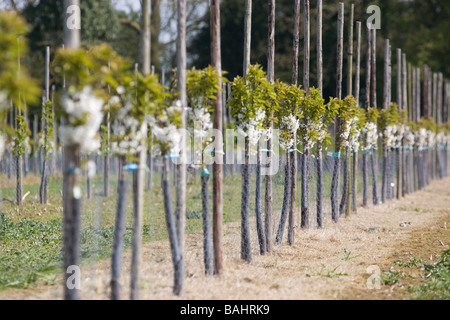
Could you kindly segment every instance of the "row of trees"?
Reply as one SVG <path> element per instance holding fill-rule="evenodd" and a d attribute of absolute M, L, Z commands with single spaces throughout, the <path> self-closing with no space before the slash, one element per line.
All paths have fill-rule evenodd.
<path fill-rule="evenodd" d="M 127 197 L 126 170 L 134 171 L 133 196 L 134 210 L 131 298 L 139 298 L 139 270 L 142 237 L 143 183 L 148 147 L 163 160 L 163 190 L 166 219 L 175 274 L 174 294 L 182 295 L 184 272 L 184 223 L 186 207 L 186 166 L 182 163 L 177 164 L 176 203 L 175 213 L 172 206 L 169 178 L 169 161 L 174 154 L 186 159 L 185 137 L 176 130 L 190 128 L 200 139 L 202 178 L 202 197 L 205 258 L 205 273 L 222 273 L 221 240 L 222 206 L 222 165 L 215 161 L 213 165 L 213 231 L 209 229 L 208 179 L 210 175 L 205 164 L 205 148 L 211 143 L 207 133 L 210 128 L 222 131 L 222 79 L 220 47 L 220 7 L 218 2 L 211 1 L 212 49 L 212 66 L 202 70 L 192 69 L 186 75 L 185 37 L 185 2 L 180 0 L 178 10 L 178 64 L 172 87 L 166 89 L 150 71 L 148 47 L 143 38 L 141 70 L 135 68 L 107 45 L 95 46 L 88 51 L 79 48 L 79 35 L 76 30 L 64 28 L 65 49 L 59 49 L 53 64 L 55 74 L 65 84 L 61 97 L 54 107 L 63 121 L 58 131 L 64 150 L 63 176 L 65 269 L 79 264 L 79 240 L 82 194 L 79 182 L 83 167 L 79 155 L 99 150 L 102 143 L 99 132 L 103 122 L 107 129 L 106 150 L 121 159 L 111 281 L 112 298 L 120 298 L 119 282 L 123 243 L 125 204 Z M 367 162 L 364 157 L 370 154 L 374 186 L 374 204 L 378 204 L 376 176 L 376 149 L 382 145 L 383 172 L 381 200 L 385 201 L 392 197 L 391 183 L 393 175 L 389 167 L 393 153 L 400 165 L 390 167 L 405 169 L 405 174 L 397 173 L 397 183 L 403 176 L 407 187 L 408 149 L 417 172 L 430 172 L 431 154 L 435 154 L 441 177 L 446 174 L 445 148 L 448 144 L 448 127 L 425 120 L 418 124 L 408 123 L 405 110 L 390 103 L 390 96 L 386 95 L 384 108 L 379 112 L 374 108 L 361 108 L 351 89 L 348 96 L 342 100 L 343 18 L 343 5 L 339 6 L 338 95 L 325 103 L 320 86 L 316 89 L 309 86 L 309 36 L 304 43 L 304 70 L 303 89 L 297 84 L 298 50 L 293 55 L 293 82 L 289 84 L 274 80 L 274 55 L 275 1 L 269 1 L 269 66 L 267 75 L 260 65 L 251 65 L 247 58 L 244 63 L 244 76 L 234 78 L 228 104 L 238 132 L 245 136 L 245 162 L 242 173 L 242 227 L 241 258 L 250 262 L 252 258 L 249 227 L 250 159 L 254 151 L 257 157 L 255 211 L 260 254 L 271 253 L 274 242 L 281 243 L 287 221 L 289 245 L 295 242 L 296 210 L 296 153 L 301 153 L 301 227 L 309 228 L 309 172 L 306 163 L 310 155 L 317 155 L 318 167 L 317 225 L 323 227 L 322 196 L 323 186 L 322 153 L 330 138 L 334 137 L 335 151 L 329 155 L 335 159 L 331 194 L 332 218 L 336 223 L 341 215 L 356 209 L 356 160 L 358 151 L 363 151 L 364 193 L 367 204 Z M 2 27 L 6 51 L 0 84 L 4 94 L 3 117 L 13 104 L 20 114 L 24 101 L 34 102 L 37 88 L 17 62 L 25 50 L 24 42 L 16 41 L 17 35 L 26 33 L 25 24 L 15 14 L 1 13 Z M 271 185 L 271 155 L 277 144 L 271 133 L 279 128 L 281 145 L 289 159 L 286 169 L 283 207 L 276 237 L 272 236 L 273 225 Z M 22 117 L 18 116 L 16 130 L 7 129 L 2 120 L 3 131 L 15 137 L 16 147 L 23 151 L 26 127 Z M 44 105 L 44 151 L 52 135 L 51 106 L 47 99 Z M 340 163 L 344 163 L 344 186 L 339 207 L 337 199 Z M 262 213 L 262 174 L 266 172 L 265 218 Z M 213 141 L 215 155 L 223 155 L 223 142 L 217 139 Z M 428 175 L 417 175 L 419 189 L 431 180 Z M 309 1 L 305 1 L 305 35 L 309 27 Z M 299 19 L 295 19 L 294 46 L 298 48 Z M 66 288 L 66 299 L 77 298 L 77 290 Z M 295 2 L 295 13 L 299 17 L 300 1 Z M 148 12 L 148 1 L 143 1 L 143 12 Z M 262 139 L 267 141 L 266 150 L 258 143 Z M 16 158 L 20 161 L 22 153 L 16 152 Z M 66 0 L 65 7 L 76 2 Z M 251 1 L 247 1 L 246 8 L 251 9 Z M 23 170 L 18 163 L 18 175 Z M 42 180 L 45 186 L 45 168 Z M 142 24 L 147 25 L 144 14 Z M 347 86 L 352 89 L 351 79 Z"/>

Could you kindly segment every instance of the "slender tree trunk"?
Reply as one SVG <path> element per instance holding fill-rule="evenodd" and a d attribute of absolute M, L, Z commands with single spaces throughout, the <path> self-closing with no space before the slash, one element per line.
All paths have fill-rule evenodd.
<path fill-rule="evenodd" d="M 76 172 L 79 167 L 79 159 L 80 155 L 79 146 L 66 146 L 64 152 L 64 174 L 63 172 L 65 186 L 63 200 L 64 198 L 64 270 L 68 271 L 75 266 L 79 266 L 80 252 L 80 229 L 81 219 L 80 215 L 81 209 L 81 193 L 79 183 L 79 177 Z M 65 277 L 64 296 L 66 300 L 75 300 L 79 299 L 77 286 L 71 286 L 67 285 L 71 281 L 69 273 L 65 273 Z"/>
<path fill-rule="evenodd" d="M 363 185 L 363 207 L 367 207 L 368 203 L 368 160 L 367 155 L 368 157 L 368 151 L 364 151 L 362 155 L 362 165 Z M 364 135 L 364 144 L 366 147 L 366 138 Z"/>
<path fill-rule="evenodd" d="M 283 201 L 279 224 L 278 229 L 276 236 L 276 244 L 281 244 L 283 237 L 284 230 L 288 215 L 290 196 L 291 183 L 290 166 L 289 155 L 289 151 L 287 151 L 286 155 L 285 178 L 284 186 Z"/>
<path fill-rule="evenodd" d="M 321 142 L 318 142 L 317 145 L 317 224 L 319 228 L 323 228 L 323 215 L 322 210 L 323 184 L 323 169 L 322 150 L 322 146 Z"/>
<path fill-rule="evenodd" d="M 222 191 L 223 183 L 223 164 L 214 162 L 213 167 L 213 238 L 214 252 L 215 274 L 221 276 L 223 272 L 222 235 L 223 235 L 222 225 L 223 215 L 223 195 Z M 220 1 L 216 0 L 210 0 L 210 20 L 211 40 L 211 65 L 215 68 L 219 75 L 222 75 L 221 55 L 220 13 Z M 222 122 L 222 104 L 221 93 L 217 91 L 217 98 L 214 104 L 214 119 L 213 128 L 221 132 L 223 127 Z M 221 141 L 215 141 L 215 150 L 222 150 Z M 221 81 L 219 78 L 218 85 L 221 88 Z"/>
<path fill-rule="evenodd" d="M 111 284 L 111 300 L 120 300 L 120 292 L 121 288 L 120 284 L 120 280 L 122 261 L 122 254 L 124 245 L 124 241 L 127 195 L 128 191 L 127 182 L 125 175 L 125 170 L 121 170 L 118 183 L 118 196 L 116 212 L 116 218 L 114 234 L 114 239 L 111 263 L 111 273 L 112 271 L 110 286 Z M 125 164 L 125 157 L 122 157 L 122 163 Z"/>
<path fill-rule="evenodd" d="M 378 188 L 378 180 L 377 173 L 378 175 L 377 155 L 377 150 L 372 150 L 371 155 L 371 159 L 372 179 L 372 184 L 373 182 L 372 191 L 373 203 L 374 205 L 378 205 L 379 201 Z"/>
<path fill-rule="evenodd" d="M 385 203 L 386 198 L 387 178 L 387 174 L 388 168 L 387 170 L 388 155 L 388 151 L 384 144 L 384 142 L 382 147 L 383 153 L 383 160 L 382 179 L 381 198 L 381 202 L 384 203 Z"/>
<path fill-rule="evenodd" d="M 22 165 L 23 161 L 22 159 L 22 155 L 18 155 L 16 158 L 16 176 L 17 180 L 16 187 L 16 202 L 18 206 L 22 205 L 23 181 L 22 178 L 22 169 L 23 171 Z"/>
<path fill-rule="evenodd" d="M 357 171 L 358 151 L 356 150 L 353 151 L 352 166 L 352 171 L 351 178 L 352 176 L 351 187 L 351 210 L 353 213 L 357 213 L 356 199 L 357 195 Z"/>
<path fill-rule="evenodd" d="M 164 157 L 163 164 L 163 182 L 162 182 L 164 202 L 166 224 L 168 232 L 169 238 L 173 264 L 175 277 L 174 278 L 174 289 L 182 287 L 183 276 L 181 273 L 183 269 L 181 265 L 182 261 L 182 255 L 180 251 L 180 247 L 178 243 L 176 226 L 176 222 L 172 211 L 171 188 L 169 172 L 169 161 L 170 161 L 168 157 Z"/>
<path fill-rule="evenodd" d="M 262 199 L 261 195 L 262 191 L 261 166 L 261 153 L 260 148 L 258 142 L 257 153 L 256 176 L 256 180 L 255 203 L 255 213 L 257 229 L 258 238 L 260 249 L 260 254 L 263 255 L 267 252 L 267 247 L 266 236 L 264 228 L 264 224 L 262 214 Z"/>
<path fill-rule="evenodd" d="M 308 187 L 309 181 L 309 172 L 308 168 L 309 154 L 309 150 L 305 148 L 302 157 L 301 156 L 302 162 L 301 166 L 302 170 L 302 177 L 301 184 L 302 182 L 301 207 L 301 228 L 309 228 L 309 185 Z"/>
<path fill-rule="evenodd" d="M 209 180 L 209 173 L 205 175 L 202 171 L 201 180 L 202 203 L 202 207 L 203 233 L 203 244 L 204 258 L 205 274 L 209 276 L 213 275 L 212 252 L 212 239 L 210 223 L 209 200 L 209 192 L 208 188 Z"/>
<path fill-rule="evenodd" d="M 251 263 L 252 258 L 251 251 L 250 232 L 249 223 L 249 203 L 250 199 L 249 195 L 250 179 L 249 163 L 250 151 L 248 138 L 246 136 L 245 141 L 245 162 L 243 166 L 242 177 L 242 191 L 241 214 L 241 259 Z"/>
<path fill-rule="evenodd" d="M 48 173 L 47 166 L 48 168 L 47 159 L 48 154 L 47 145 L 42 148 L 42 155 L 43 161 L 42 166 L 42 175 L 40 191 L 40 204 L 47 204 L 47 198 L 48 188 L 47 179 Z M 50 97 L 49 92 L 50 84 L 50 48 L 48 45 L 46 48 L 45 79 L 45 91 L 44 104 L 43 108 L 45 109 L 44 114 L 48 112 L 46 104 Z M 46 142 L 48 133 L 47 128 L 47 120 L 48 114 L 42 122 L 43 123 L 44 139 Z"/>
<path fill-rule="evenodd" d="M 343 189 L 341 201 L 339 207 L 339 214 L 341 215 L 343 214 L 347 204 L 347 199 L 349 196 L 349 186 L 350 188 L 349 182 L 352 180 L 349 180 L 349 176 L 351 175 L 350 170 L 350 152 L 348 147 L 346 147 L 345 150 L 345 158 L 343 162 Z"/>
<path fill-rule="evenodd" d="M 146 142 L 143 142 L 141 151 L 137 155 L 138 159 L 138 169 L 134 172 L 135 176 L 135 189 L 133 195 L 134 196 L 133 201 L 134 204 L 133 209 L 133 231 L 132 246 L 131 269 L 131 283 L 130 300 L 140 300 L 140 268 L 142 260 L 142 238 L 143 228 L 144 186 L 146 155 Z M 145 129 L 145 137 L 147 133 L 146 131 L 147 125 L 145 121 L 142 125 Z"/>

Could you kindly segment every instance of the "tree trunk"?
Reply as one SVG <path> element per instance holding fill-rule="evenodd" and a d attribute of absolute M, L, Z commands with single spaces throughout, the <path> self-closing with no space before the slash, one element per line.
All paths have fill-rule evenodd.
<path fill-rule="evenodd" d="M 209 200 L 209 193 L 208 188 L 209 178 L 209 174 L 203 174 L 202 172 L 201 181 L 202 202 L 202 206 L 203 236 L 204 236 L 203 243 L 205 274 L 209 276 L 213 275 L 212 252 L 212 239 L 210 223 Z"/>
<path fill-rule="evenodd" d="M 357 213 L 356 199 L 357 195 L 357 166 L 358 154 L 357 150 L 353 150 L 352 167 L 352 176 L 351 174 L 352 179 L 351 184 L 351 210 L 353 213 Z"/>
<path fill-rule="evenodd" d="M 261 163 L 261 153 L 260 148 L 258 142 L 257 153 L 256 176 L 255 204 L 255 213 L 258 239 L 260 248 L 260 254 L 263 255 L 267 252 L 267 247 L 266 236 L 264 228 L 264 224 L 262 214 L 262 199 L 261 195 L 262 191 Z"/>
<path fill-rule="evenodd" d="M 126 217 L 127 188 L 127 181 L 125 175 L 125 171 L 121 170 L 118 183 L 118 196 L 116 212 L 116 220 L 114 234 L 114 239 L 111 263 L 111 270 L 112 274 L 110 283 L 111 287 L 111 300 L 120 300 L 120 292 L 121 288 L 120 283 L 120 279 L 122 260 L 122 255 L 124 244 L 125 223 Z M 125 158 L 122 156 L 122 163 L 125 163 Z"/>
<path fill-rule="evenodd" d="M 367 207 L 368 203 L 368 161 L 367 156 L 368 151 L 364 151 L 362 155 L 362 165 L 363 185 L 363 207 Z M 366 137 L 364 137 L 364 144 L 366 147 Z"/>
<path fill-rule="evenodd" d="M 386 197 L 387 179 L 387 175 L 388 167 L 387 169 L 388 156 L 388 152 L 383 142 L 383 148 L 382 146 L 383 154 L 383 160 L 382 175 L 382 179 L 381 198 L 381 202 L 384 203 L 385 203 Z"/>
<path fill-rule="evenodd" d="M 344 211 L 347 204 L 347 199 L 349 196 L 349 190 L 350 184 L 349 186 L 350 166 L 350 152 L 348 147 L 346 147 L 345 150 L 345 159 L 343 162 L 343 189 L 341 200 L 339 207 L 339 214 L 342 215 Z"/>
<path fill-rule="evenodd" d="M 372 179 L 372 184 L 373 182 L 372 190 L 373 205 L 378 205 L 379 201 L 378 190 L 378 179 L 377 175 L 378 175 L 377 155 L 377 150 L 373 149 L 371 153 L 371 159 Z"/>
<path fill-rule="evenodd" d="M 79 175 L 77 172 L 79 168 L 80 153 L 79 146 L 66 146 L 64 152 L 64 169 L 63 173 L 64 183 L 64 193 L 63 191 L 64 208 L 64 270 L 68 271 L 70 267 L 79 266 L 80 252 L 80 232 L 81 218 L 80 214 L 81 210 L 81 192 L 79 184 Z M 64 291 L 64 296 L 66 300 L 75 300 L 79 299 L 78 292 L 79 289 L 75 286 L 68 286 L 70 279 L 69 273 L 65 272 Z"/>
<path fill-rule="evenodd" d="M 288 215 L 288 211 L 289 207 L 291 182 L 290 170 L 289 151 L 287 151 L 286 154 L 285 178 L 284 186 L 283 201 L 279 224 L 278 229 L 276 236 L 276 244 L 281 244 L 286 223 Z"/>
<path fill-rule="evenodd" d="M 250 198 L 249 192 L 250 184 L 249 157 L 250 157 L 249 153 L 250 151 L 248 138 L 245 138 L 245 162 L 243 166 L 242 177 L 242 190 L 241 213 L 241 259 L 251 263 L 252 258 L 251 251 L 250 232 L 249 223 L 249 204 Z"/>
<path fill-rule="evenodd" d="M 184 268 L 181 265 L 182 261 L 182 254 L 178 243 L 176 226 L 175 221 L 172 210 L 171 189 L 170 179 L 169 174 L 169 161 L 170 161 L 168 157 L 164 157 L 163 164 L 163 181 L 162 185 L 163 189 L 164 204 L 165 212 L 166 224 L 168 232 L 174 270 L 174 291 L 179 289 L 182 285 L 183 280 L 184 276 L 182 272 Z"/>
<path fill-rule="evenodd" d="M 322 150 L 322 146 L 321 142 L 318 142 L 317 145 L 317 224 L 319 228 L 323 228 L 323 217 L 322 208 L 323 188 L 323 167 Z"/>
<path fill-rule="evenodd" d="M 309 151 L 306 147 L 302 156 L 302 165 L 301 163 L 302 170 L 302 174 L 301 183 L 302 187 L 301 202 L 301 228 L 309 228 L 309 171 L 308 167 L 309 155 Z"/>
<path fill-rule="evenodd" d="M 16 202 L 19 207 L 22 203 L 23 184 L 22 175 L 22 156 L 20 155 L 19 154 L 16 158 L 16 179 L 17 177 L 16 186 Z"/>

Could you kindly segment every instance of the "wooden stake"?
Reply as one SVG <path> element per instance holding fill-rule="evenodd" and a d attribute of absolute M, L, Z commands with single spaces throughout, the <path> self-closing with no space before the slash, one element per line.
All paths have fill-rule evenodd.
<path fill-rule="evenodd" d="M 338 25 L 337 32 L 338 30 L 337 53 L 337 93 L 336 95 L 338 99 L 342 99 L 342 76 L 343 54 L 343 40 L 344 18 L 344 3 L 340 2 L 338 12 Z M 331 186 L 331 199 L 332 215 L 332 219 L 336 224 L 339 218 L 338 197 L 339 180 L 340 170 L 340 158 L 336 157 L 334 160 L 334 165 L 332 181 Z M 335 123 L 335 135 L 336 139 L 335 144 L 335 153 L 340 153 L 341 147 L 341 139 L 339 133 L 340 123 L 340 119 L 337 115 Z"/>
<path fill-rule="evenodd" d="M 273 225 L 272 191 L 273 183 L 273 177 L 270 171 L 265 178 L 265 231 L 267 247 L 267 252 L 271 255 L 273 247 L 273 237 L 272 233 Z M 275 52 L 275 0 L 269 0 L 268 4 L 269 8 L 268 29 L 268 66 L 267 71 L 268 81 L 273 84 L 275 76 L 274 64 Z M 272 168 L 272 153 L 268 151 L 267 156 L 268 158 L 266 163 L 268 168 Z M 267 149 L 272 151 L 272 140 L 270 137 L 267 142 Z M 273 129 L 273 121 L 270 120 L 269 125 L 269 129 Z M 271 120 L 273 118 L 273 109 L 269 114 Z"/>
<path fill-rule="evenodd" d="M 288 237 L 287 241 L 289 245 L 293 245 L 295 240 L 295 228 L 296 224 L 295 220 L 296 204 L 297 174 L 297 157 L 296 152 L 289 153 L 291 169 L 290 170 L 291 179 L 290 202 L 289 214 L 288 227 Z M 298 78 L 298 65 L 299 43 L 300 0 L 295 0 L 294 26 L 293 41 L 292 73 L 292 83 L 297 86 Z M 294 145 L 296 145 L 297 140 L 295 134 L 294 139 Z"/>
<path fill-rule="evenodd" d="M 372 62 L 371 72 L 372 80 L 371 78 L 372 86 L 372 93 L 371 91 L 372 96 L 371 100 L 372 104 L 372 107 L 377 108 L 377 97 L 376 86 L 377 86 L 376 82 L 377 78 L 376 71 L 376 29 L 372 29 L 372 39 L 371 51 L 372 49 L 371 56 L 371 64 Z"/>
<path fill-rule="evenodd" d="M 79 188 L 79 178 L 76 169 L 79 168 L 80 154 L 80 147 L 76 145 L 64 147 L 63 183 L 64 185 L 63 189 L 64 233 L 64 298 L 67 300 L 76 300 L 80 297 L 78 292 L 79 288 L 75 283 L 71 282 L 71 275 L 79 270 L 80 248 L 80 225 L 81 221 L 80 212 L 80 208 L 81 202 Z M 64 22 L 63 27 L 63 38 L 65 47 L 72 49 L 77 49 L 80 45 L 80 30 L 75 26 L 69 26 L 68 18 L 72 16 L 66 10 L 73 5 L 80 9 L 80 0 L 64 0 L 63 5 Z"/>
<path fill-rule="evenodd" d="M 222 191 L 223 181 L 223 164 L 215 162 L 213 165 L 213 236 L 214 258 L 214 273 L 220 277 L 223 273 L 223 260 L 222 245 L 223 231 L 222 227 L 223 213 L 223 195 Z M 219 75 L 222 75 L 221 56 L 221 49 L 220 45 L 221 41 L 220 26 L 220 0 L 211 0 L 210 5 L 210 10 L 211 50 L 211 65 L 215 68 Z M 221 93 L 217 91 L 217 97 L 214 106 L 213 128 L 222 132 L 222 104 Z M 217 151 L 222 152 L 222 139 L 216 139 L 214 146 Z M 221 85 L 221 80 L 219 79 L 219 88 Z"/>
<path fill-rule="evenodd" d="M 252 10 L 252 0 L 245 0 L 245 10 L 244 31 L 244 54 L 243 71 L 243 75 L 246 76 L 250 62 L 251 42 L 251 32 Z"/>

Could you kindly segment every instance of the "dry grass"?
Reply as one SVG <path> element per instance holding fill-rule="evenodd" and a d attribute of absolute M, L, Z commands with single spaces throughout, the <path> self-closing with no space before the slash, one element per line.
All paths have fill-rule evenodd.
<path fill-rule="evenodd" d="M 188 235 L 186 241 L 186 278 L 183 299 L 195 300 L 200 299 L 245 299 L 249 300 L 264 299 L 397 299 L 409 298 L 404 286 L 383 287 L 377 290 L 369 290 L 366 284 L 369 274 L 366 269 L 374 264 L 384 271 L 388 270 L 394 260 L 407 260 L 411 257 L 420 257 L 429 262 L 449 246 L 450 242 L 450 198 L 450 178 L 433 183 L 424 190 L 376 207 L 358 208 L 358 214 L 342 218 L 337 225 L 327 220 L 324 229 L 296 230 L 295 245 L 289 246 L 285 243 L 275 247 L 271 255 L 260 256 L 256 235 L 256 227 L 253 219 L 251 227 L 253 261 L 249 264 L 240 260 L 240 223 L 231 223 L 224 226 L 224 255 L 225 274 L 221 277 L 206 277 L 203 272 L 202 238 L 201 234 Z M 172 265 L 168 241 L 160 241 L 145 245 L 143 257 L 141 299 L 180 299 L 172 295 Z M 82 299 L 108 299 L 108 280 L 110 275 L 109 260 L 82 268 Z M 62 285 L 23 290 L 11 289 L 0 293 L 0 299 L 60 299 L 62 295 Z M 123 298 L 128 298 L 130 252 L 126 252 L 123 269 Z M 344 251 L 352 254 L 345 259 Z"/>

